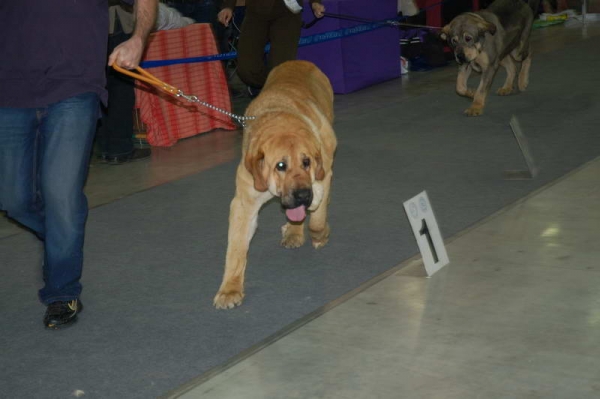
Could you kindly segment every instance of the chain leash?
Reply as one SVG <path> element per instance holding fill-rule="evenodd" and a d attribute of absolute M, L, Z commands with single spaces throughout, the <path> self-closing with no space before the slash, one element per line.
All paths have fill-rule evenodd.
<path fill-rule="evenodd" d="M 235 120 L 240 125 L 243 127 L 247 127 L 245 121 L 250 120 L 257 119 L 253 116 L 244 116 L 235 114 L 226 110 L 222 109 L 204 101 L 200 100 L 197 96 L 193 95 L 186 95 L 183 91 L 178 89 L 178 91 L 174 96 L 179 97 L 186 99 L 187 101 L 199 104 L 205 107 L 223 114 Z"/>
<path fill-rule="evenodd" d="M 112 67 L 119 72 L 149 84 L 165 92 L 174 96 L 183 98 L 190 102 L 196 103 L 225 115 L 233 119 L 244 128 L 246 125 L 245 121 L 256 119 L 256 116 L 246 116 L 238 115 L 200 100 L 196 95 L 186 95 L 183 91 L 160 80 L 139 66 L 136 69 L 137 73 L 123 68 L 113 63 Z"/>

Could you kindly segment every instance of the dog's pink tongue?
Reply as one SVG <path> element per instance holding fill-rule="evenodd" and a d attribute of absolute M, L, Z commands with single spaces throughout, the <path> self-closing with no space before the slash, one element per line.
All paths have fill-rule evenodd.
<path fill-rule="evenodd" d="M 305 206 L 299 206 L 299 207 L 291 209 L 287 209 L 286 211 L 286 215 L 289 220 L 293 222 L 300 222 L 304 220 L 306 216 L 306 211 Z"/>

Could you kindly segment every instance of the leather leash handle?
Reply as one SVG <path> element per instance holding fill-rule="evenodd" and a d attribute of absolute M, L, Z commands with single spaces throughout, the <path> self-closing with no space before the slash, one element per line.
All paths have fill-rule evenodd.
<path fill-rule="evenodd" d="M 113 63 L 112 68 L 121 73 L 129 76 L 135 79 L 145 82 L 162 90 L 170 94 L 177 96 L 181 91 L 175 87 L 168 84 L 160 80 L 139 66 L 134 69 L 139 73 L 133 72 L 129 70 L 123 68 Z"/>

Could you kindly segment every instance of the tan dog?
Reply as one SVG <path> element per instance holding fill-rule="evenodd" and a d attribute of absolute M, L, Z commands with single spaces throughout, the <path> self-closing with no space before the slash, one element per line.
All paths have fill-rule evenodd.
<path fill-rule="evenodd" d="M 236 176 L 236 192 L 230 206 L 228 244 L 223 281 L 214 299 L 215 308 L 225 309 L 240 305 L 244 296 L 244 279 L 249 245 L 257 226 L 258 213 L 262 205 L 273 197 L 279 197 L 289 222 L 282 227 L 282 245 L 287 248 L 295 248 L 304 244 L 304 220 L 310 211 L 309 231 L 313 246 L 319 248 L 327 244 L 330 230 L 327 221 L 327 213 L 332 175 L 332 167 L 337 141 L 332 127 L 333 119 L 333 91 L 328 79 L 314 64 L 304 61 L 290 61 L 282 64 L 272 70 L 261 93 L 248 107 L 245 115 L 256 117 L 248 122 L 244 130 L 242 157 Z"/>
<path fill-rule="evenodd" d="M 521 68 L 518 74 L 518 89 L 523 92 L 528 85 L 531 60 L 529 38 L 532 27 L 534 16 L 540 0 L 529 0 L 529 5 L 522 0 L 495 0 L 487 9 L 474 13 L 464 13 L 458 16 L 442 29 L 440 37 L 448 42 L 454 50 L 456 60 L 460 66 L 456 84 L 456 90 L 459 95 L 473 98 L 472 105 L 464 112 L 469 116 L 477 116 L 482 114 L 488 92 L 498 68 L 501 64 L 507 71 L 506 83 L 498 90 L 497 95 L 510 95 L 514 90 L 514 84 L 519 64 Z M 467 81 L 472 71 L 482 73 L 480 84 L 475 91 L 467 87 Z"/>

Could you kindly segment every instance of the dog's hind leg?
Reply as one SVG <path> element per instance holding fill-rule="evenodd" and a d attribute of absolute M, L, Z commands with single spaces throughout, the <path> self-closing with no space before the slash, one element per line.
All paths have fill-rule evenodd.
<path fill-rule="evenodd" d="M 328 209 L 330 198 L 330 191 L 332 175 L 331 168 L 331 164 L 329 170 L 323 181 L 323 196 L 320 205 L 315 211 L 311 213 L 309 224 L 309 232 L 312 240 L 312 244 L 314 248 L 318 249 L 326 245 L 329 239 L 330 231 L 329 223 L 327 223 Z"/>
<path fill-rule="evenodd" d="M 474 94 L 473 90 L 468 89 L 468 79 L 472 71 L 472 67 L 468 64 L 462 64 L 459 68 L 456 85 L 456 91 L 459 95 L 471 98 L 473 98 Z"/>
<path fill-rule="evenodd" d="M 531 29 L 524 29 L 522 35 L 521 40 L 519 46 L 511 52 L 510 56 L 511 55 L 515 61 L 521 62 L 521 69 L 519 73 L 517 86 L 520 91 L 525 91 L 528 86 L 529 82 L 529 75 L 531 63 L 531 49 L 529 40 Z M 531 26 L 531 21 L 528 25 Z"/>
<path fill-rule="evenodd" d="M 527 56 L 522 62 L 521 68 L 518 79 L 518 89 L 521 91 L 525 91 L 528 86 L 529 82 L 529 75 L 531 63 L 531 54 L 532 53 L 528 52 Z"/>
<path fill-rule="evenodd" d="M 501 61 L 501 65 L 506 69 L 507 75 L 504 85 L 498 89 L 497 94 L 503 96 L 508 95 L 512 93 L 514 87 L 514 83 L 517 71 L 517 66 L 513 59 L 509 54 Z"/>

